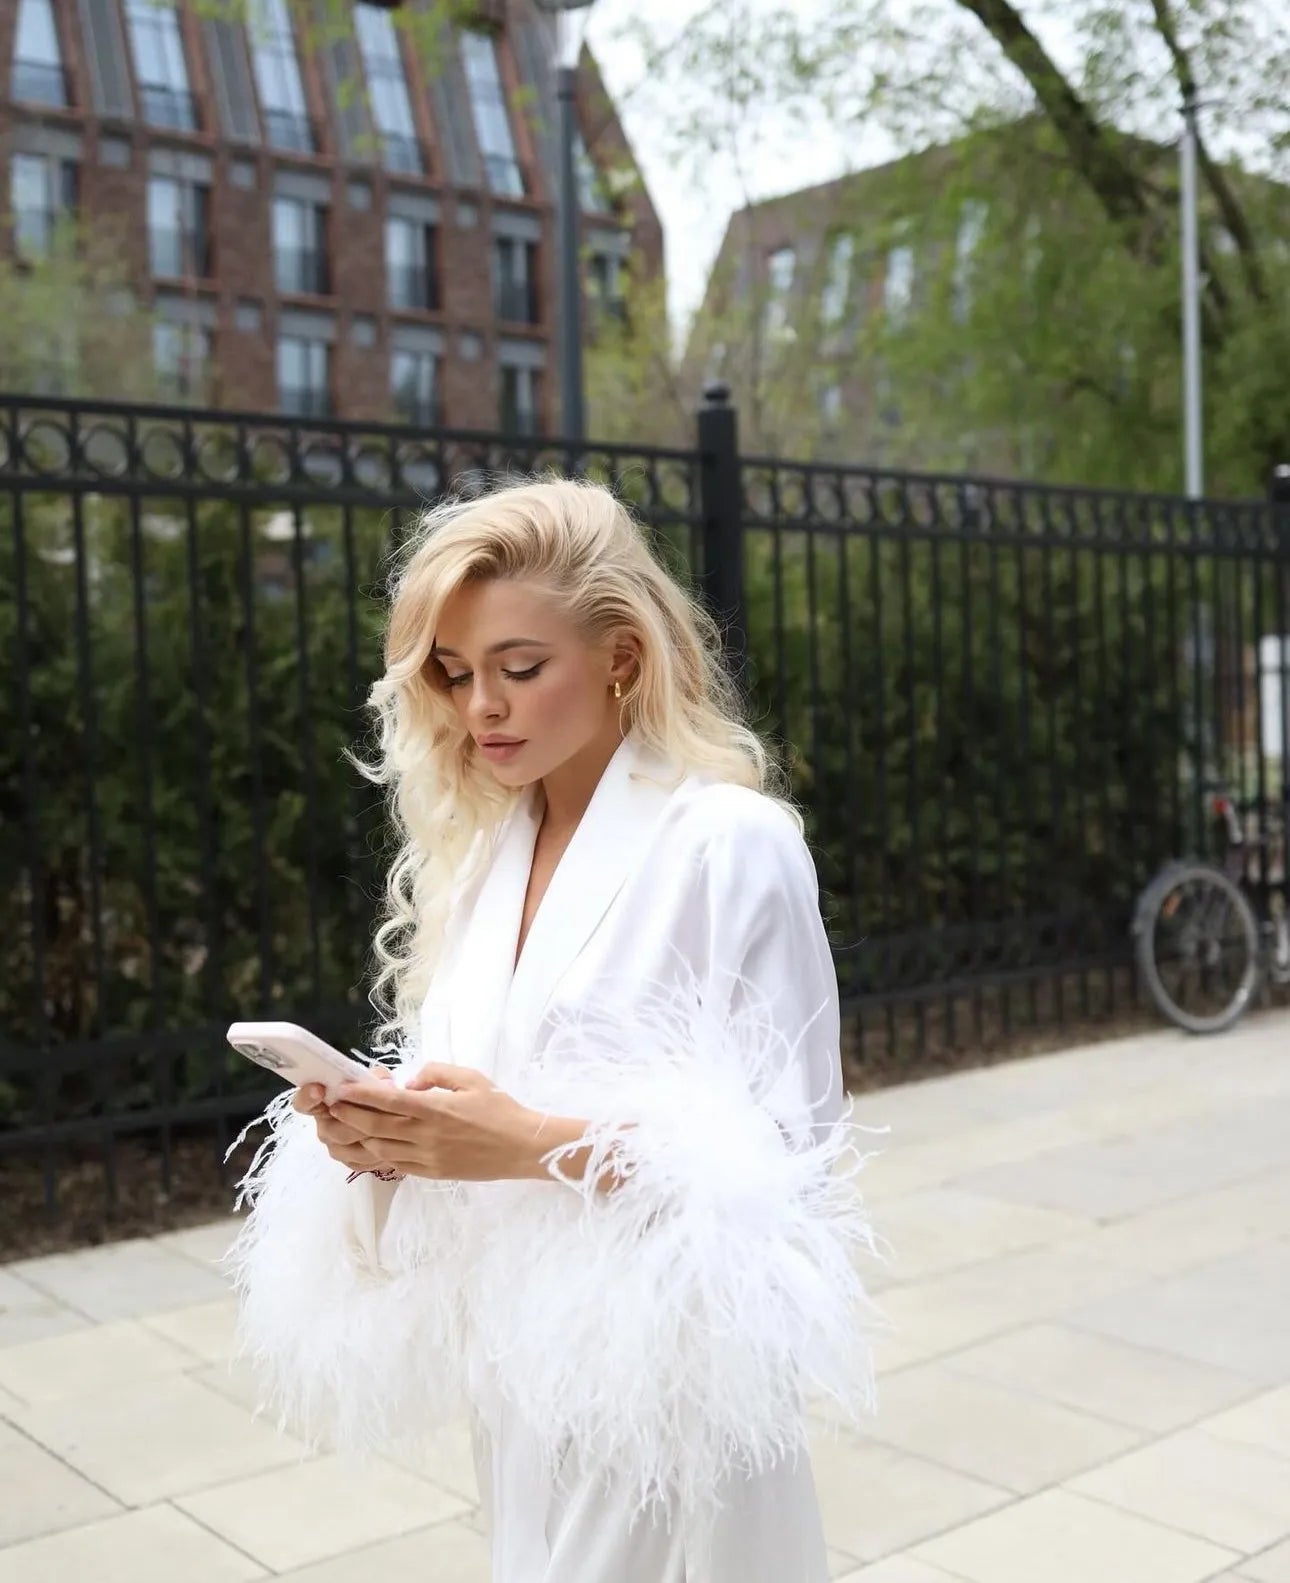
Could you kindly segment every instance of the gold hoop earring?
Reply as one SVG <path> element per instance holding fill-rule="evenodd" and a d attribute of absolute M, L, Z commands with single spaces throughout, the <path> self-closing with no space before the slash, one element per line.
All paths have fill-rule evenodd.
<path fill-rule="evenodd" d="M 615 680 L 614 687 L 614 695 L 615 699 L 621 699 L 622 695 L 622 689 L 620 681 Z"/>

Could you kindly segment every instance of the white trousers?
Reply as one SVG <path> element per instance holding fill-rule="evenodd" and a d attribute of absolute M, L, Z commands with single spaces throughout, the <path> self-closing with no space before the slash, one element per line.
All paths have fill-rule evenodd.
<path fill-rule="evenodd" d="M 613 1484 L 565 1463 L 556 1484 L 542 1474 L 529 1438 L 507 1410 L 493 1414 L 491 1428 L 478 1415 L 471 1424 L 475 1463 L 492 1545 L 492 1583 L 828 1583 L 826 1551 L 812 1470 L 806 1453 L 757 1476 L 731 1480 L 723 1491 L 719 1509 L 701 1517 L 677 1509 L 643 1513 L 628 1530 L 632 1503 Z"/>

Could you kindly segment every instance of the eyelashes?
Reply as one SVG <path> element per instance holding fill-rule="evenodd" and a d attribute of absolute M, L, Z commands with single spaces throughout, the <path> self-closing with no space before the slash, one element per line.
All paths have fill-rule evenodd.
<path fill-rule="evenodd" d="M 533 679 L 541 672 L 545 665 L 546 661 L 542 661 L 525 670 L 521 671 L 513 671 L 503 668 L 502 675 L 509 680 L 522 682 Z M 454 677 L 445 676 L 445 683 L 448 689 L 454 689 L 463 685 L 471 679 L 471 673 L 466 672 Z"/>

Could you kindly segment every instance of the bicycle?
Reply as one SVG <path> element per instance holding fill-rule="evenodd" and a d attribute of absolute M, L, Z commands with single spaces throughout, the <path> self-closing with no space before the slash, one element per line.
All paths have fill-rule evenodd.
<path fill-rule="evenodd" d="M 1275 888 L 1250 871 L 1255 848 L 1272 844 L 1266 835 L 1250 843 L 1233 799 L 1221 788 L 1212 796 L 1211 811 L 1225 829 L 1225 848 L 1218 864 L 1198 859 L 1172 860 L 1147 884 L 1137 901 L 1133 923 L 1136 963 L 1158 1009 L 1171 1023 L 1192 1034 L 1213 1034 L 1233 1026 L 1249 1006 L 1264 981 L 1277 985 L 1290 984 L 1290 930 L 1283 883 Z M 1287 797 L 1283 797 L 1279 864 L 1283 876 Z"/>

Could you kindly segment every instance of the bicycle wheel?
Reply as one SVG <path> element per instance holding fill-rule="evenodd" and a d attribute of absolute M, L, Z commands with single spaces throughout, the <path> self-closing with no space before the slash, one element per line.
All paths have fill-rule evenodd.
<path fill-rule="evenodd" d="M 1251 904 L 1241 889 L 1222 871 L 1202 862 L 1173 864 L 1159 875 L 1143 895 L 1138 917 L 1136 949 L 1138 965 L 1155 1003 L 1164 1016 L 1181 1029 L 1196 1034 L 1218 1033 L 1235 1023 L 1253 998 L 1260 976 L 1260 930 Z"/>

